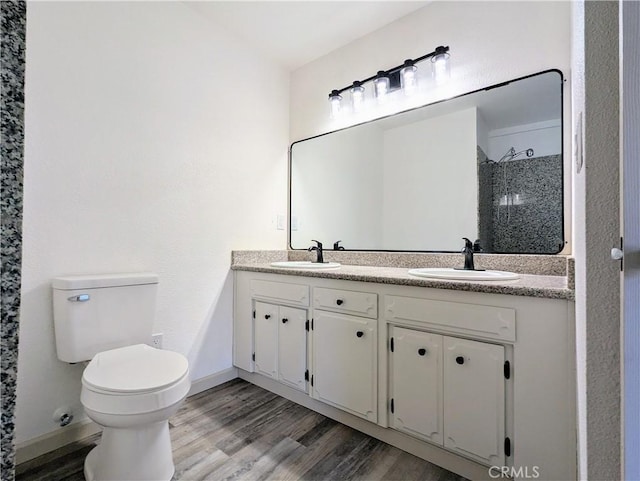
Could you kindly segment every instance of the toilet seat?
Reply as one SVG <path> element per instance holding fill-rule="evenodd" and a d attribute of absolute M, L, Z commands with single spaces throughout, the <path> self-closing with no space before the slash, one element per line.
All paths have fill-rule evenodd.
<path fill-rule="evenodd" d="M 161 350 L 142 344 L 97 353 L 82 374 L 82 383 L 81 402 L 86 409 L 105 414 L 141 414 L 160 410 L 179 402 L 186 397 L 190 387 L 187 359 L 179 353 Z"/>
<path fill-rule="evenodd" d="M 117 393 L 130 394 L 156 391 L 173 384 L 188 372 L 188 360 L 180 354 L 175 352 L 157 349 L 144 344 L 139 344 L 101 352 L 95 355 L 83 373 L 83 384 L 101 391 Z"/>

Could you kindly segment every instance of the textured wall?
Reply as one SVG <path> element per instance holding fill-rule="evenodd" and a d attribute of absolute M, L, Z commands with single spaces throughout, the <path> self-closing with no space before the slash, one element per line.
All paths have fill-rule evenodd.
<path fill-rule="evenodd" d="M 620 280 L 619 263 L 611 260 L 610 249 L 619 243 L 620 230 L 619 219 L 619 113 L 618 2 L 579 1 L 573 4 L 573 126 L 576 133 L 574 152 L 583 151 L 584 165 L 579 160 L 574 168 L 574 212 L 576 272 L 576 323 L 578 382 L 579 459 L 580 479 L 606 480 L 621 479 L 620 448 Z"/>
<path fill-rule="evenodd" d="M 0 198 L 2 215 L 1 220 L 1 318 L 0 347 L 1 369 L 1 460 L 0 479 L 5 480 L 14 479 L 14 416 L 18 347 L 18 313 L 20 305 L 22 222 L 23 154 L 24 71 L 26 8 L 26 2 L 2 1 L 0 5 L 2 31 L 1 38 L 1 98 L 0 110 L 2 114 L 0 155 L 2 159 L 1 188 Z"/>
<path fill-rule="evenodd" d="M 585 209 L 586 292 L 576 302 L 586 302 L 587 358 L 587 425 L 588 479 L 597 480 L 621 479 L 620 454 L 620 277 L 619 264 L 610 260 L 610 248 L 619 245 L 620 230 L 619 165 L 620 161 L 619 142 L 619 111 L 618 2 L 598 2 L 586 1 L 585 6 L 585 159 Z"/>
<path fill-rule="evenodd" d="M 68 365 L 56 359 L 50 282 L 54 276 L 152 270 L 160 275 L 154 331 L 164 333 L 163 346 L 188 356 L 192 380 L 196 381 L 231 367 L 233 282 L 229 267 L 231 249 L 285 248 L 286 232 L 275 230 L 274 214 L 286 212 L 288 121 L 288 73 L 218 25 L 206 19 L 183 2 L 31 2 L 28 9 L 27 36 L 25 130 L 25 166 L 22 295 L 16 434 L 18 445 L 61 429 L 53 419 L 54 410 L 67 405 L 75 412 L 74 422 L 84 418 L 80 400 L 82 365 Z"/>

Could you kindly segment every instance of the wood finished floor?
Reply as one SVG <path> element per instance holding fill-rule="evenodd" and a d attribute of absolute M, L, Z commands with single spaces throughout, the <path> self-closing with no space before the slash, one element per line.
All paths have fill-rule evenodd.
<path fill-rule="evenodd" d="M 249 383 L 237 379 L 188 398 L 177 414 L 170 419 L 170 427 L 176 471 L 173 480 L 242 481 L 281 480 L 286 481 L 302 480 L 333 481 L 357 480 L 362 481 L 390 480 L 407 481 L 465 481 L 461 477 Z M 83 459 L 101 438 L 98 434 L 22 464 L 17 467 L 17 481 L 55 480 L 83 481 Z"/>

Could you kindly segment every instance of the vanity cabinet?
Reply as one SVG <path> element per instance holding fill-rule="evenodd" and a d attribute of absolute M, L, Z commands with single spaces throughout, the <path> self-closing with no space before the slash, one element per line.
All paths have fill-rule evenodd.
<path fill-rule="evenodd" d="M 443 444 L 442 336 L 416 330 L 393 326 L 390 330 L 390 370 L 389 374 L 390 386 L 390 426 L 413 436 L 441 445 Z"/>
<path fill-rule="evenodd" d="M 505 346 L 516 340 L 516 309 L 489 305 L 460 303 L 425 298 L 388 295 L 384 300 L 386 320 L 391 338 L 390 367 L 390 388 L 394 412 L 391 416 L 391 425 L 395 428 L 443 446 L 448 449 L 487 465 L 503 465 L 511 436 L 506 431 L 506 369 Z M 403 372 L 410 372 L 415 382 L 403 378 Z M 429 406 L 422 412 L 419 406 Z M 459 336 L 474 337 L 469 340 Z"/>
<path fill-rule="evenodd" d="M 255 309 L 254 334 L 255 337 L 253 358 L 254 358 L 256 372 L 277 379 L 278 332 L 278 327 L 277 320 L 279 311 L 278 306 L 259 302 L 255 302 Z"/>
<path fill-rule="evenodd" d="M 507 437 L 505 431 L 505 364 L 504 346 L 443 336 L 444 398 L 444 447 L 490 466 L 502 466 L 505 461 L 505 444 Z"/>
<path fill-rule="evenodd" d="M 234 321 L 233 362 L 239 376 L 307 407 L 471 479 L 486 479 L 489 466 L 505 466 L 531 473 L 535 466 L 540 479 L 576 480 L 575 339 L 573 303 L 570 299 L 545 298 L 368 282 L 268 272 L 236 271 L 234 282 Z"/>
<path fill-rule="evenodd" d="M 234 327 L 233 360 L 235 366 L 248 372 L 254 372 L 300 391 L 307 392 L 308 360 L 308 319 L 310 300 L 310 287 L 306 284 L 261 278 L 253 276 L 244 282 L 236 282 L 234 286 Z"/>
<path fill-rule="evenodd" d="M 376 293 L 321 287 L 313 287 L 313 312 L 312 335 L 313 356 L 312 365 L 312 393 L 315 398 L 373 422 L 377 422 L 377 394 L 378 382 L 377 331 L 378 297 Z"/>
<path fill-rule="evenodd" d="M 318 310 L 314 310 L 312 337 L 313 341 L 312 381 L 313 397 L 373 422 L 377 421 L 377 320 Z"/>
<path fill-rule="evenodd" d="M 299 390 L 306 391 L 306 385 L 305 374 L 307 370 L 307 338 L 306 333 L 307 311 L 304 309 L 281 306 L 255 301 L 254 335 L 254 352 L 255 370 L 261 374 L 270 377 Z"/>
<path fill-rule="evenodd" d="M 390 331 L 390 425 L 394 428 L 420 438 L 440 445 L 487 465 L 501 465 L 504 461 L 505 421 L 505 405 L 504 350 L 503 346 L 435 334 L 396 326 L 391 326 Z"/>

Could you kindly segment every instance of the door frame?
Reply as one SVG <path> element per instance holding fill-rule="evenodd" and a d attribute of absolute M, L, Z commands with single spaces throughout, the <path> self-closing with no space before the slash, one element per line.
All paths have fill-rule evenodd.
<path fill-rule="evenodd" d="M 640 75 L 640 2 L 620 1 L 620 15 L 621 49 L 620 53 L 621 129 L 621 234 L 624 241 L 624 253 L 621 289 L 622 363 L 621 383 L 622 393 L 622 458 L 623 479 L 640 479 L 640 460 L 637 455 L 640 451 L 640 142 L 638 135 L 640 128 L 640 88 L 637 81 Z"/>

